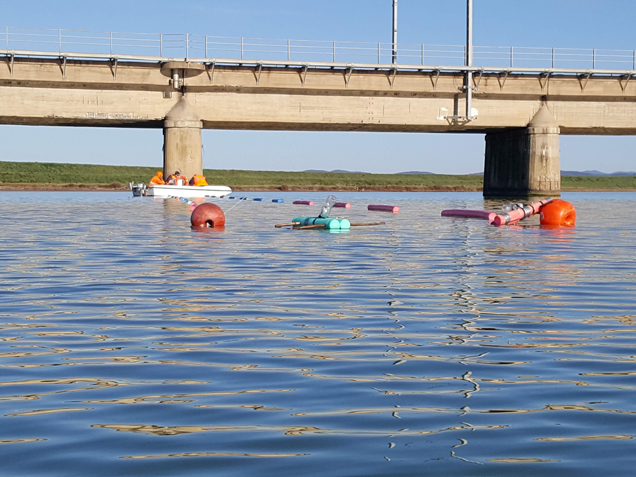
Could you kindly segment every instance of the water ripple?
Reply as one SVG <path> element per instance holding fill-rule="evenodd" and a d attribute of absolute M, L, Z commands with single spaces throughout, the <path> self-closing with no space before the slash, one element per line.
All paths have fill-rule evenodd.
<path fill-rule="evenodd" d="M 535 217 L 522 227 L 492 228 L 480 221 L 439 217 L 444 208 L 481 209 L 500 205 L 470 193 L 342 193 L 338 198 L 353 204 L 346 214 L 353 222 L 376 222 L 379 214 L 365 210 L 368 202 L 400 205 L 400 214 L 382 215 L 385 226 L 357 228 L 338 234 L 273 228 L 299 213 L 315 213 L 317 208 L 292 206 L 293 199 L 325 200 L 321 193 L 259 193 L 259 197 L 285 197 L 285 204 L 245 201 L 228 212 L 225 230 L 191 231 L 187 204 L 174 200 L 134 199 L 123 193 L 4 193 L 0 197 L 0 220 L 11 224 L 18 213 L 34 218 L 0 234 L 0 472 L 10 476 L 97 475 L 278 475 L 421 475 L 424 469 L 434 475 L 598 475 L 608 470 L 629 476 L 634 464 L 636 329 L 636 222 L 616 210 L 633 210 L 636 193 L 564 194 L 577 208 L 579 223 L 575 229 L 540 229 Z M 220 200 L 226 210 L 236 201 Z"/>

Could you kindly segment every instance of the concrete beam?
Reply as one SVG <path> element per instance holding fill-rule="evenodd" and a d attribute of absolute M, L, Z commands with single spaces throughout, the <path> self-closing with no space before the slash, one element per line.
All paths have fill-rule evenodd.
<path fill-rule="evenodd" d="M 393 78 L 391 72 L 370 70 L 353 71 L 349 78 L 346 70 L 309 69 L 306 74 L 302 68 L 259 68 L 180 64 L 173 68 L 151 63 L 111 63 L 104 61 L 68 61 L 64 76 L 62 62 L 53 60 L 16 58 L 13 70 L 0 62 L 0 123 L 121 127 L 163 127 L 163 120 L 179 99 L 168 75 L 174 70 L 187 69 L 199 74 L 185 76 L 183 87 L 205 128 L 246 129 L 398 131 L 411 132 L 464 132 L 487 133 L 526 126 L 542 105 L 547 101 L 556 118 L 562 134 L 636 134 L 636 81 L 629 83 L 617 77 L 593 77 L 586 81 L 574 76 L 553 76 L 549 78 L 527 75 L 483 75 L 480 81 L 476 78 L 473 105 L 478 111 L 477 119 L 462 125 L 442 118 L 465 110 L 465 96 L 459 92 L 464 76 L 460 74 L 444 74 L 437 77 L 435 72 L 400 72 Z"/>

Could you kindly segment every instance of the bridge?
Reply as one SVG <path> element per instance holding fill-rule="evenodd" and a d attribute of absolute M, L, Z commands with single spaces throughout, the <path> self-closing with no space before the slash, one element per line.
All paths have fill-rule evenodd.
<path fill-rule="evenodd" d="M 164 171 L 170 173 L 177 169 L 190 176 L 202 172 L 201 128 L 218 129 L 485 133 L 484 196 L 559 195 L 560 191 L 559 134 L 636 134 L 636 62 L 636 50 L 585 50 L 550 48 L 474 47 L 474 65 L 464 65 L 465 46 L 368 43 L 209 37 L 205 36 L 0 28 L 0 81 L 0 124 L 164 128 Z"/>

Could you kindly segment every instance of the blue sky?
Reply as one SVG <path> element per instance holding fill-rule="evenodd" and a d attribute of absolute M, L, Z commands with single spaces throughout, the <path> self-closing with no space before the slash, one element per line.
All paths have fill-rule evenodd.
<path fill-rule="evenodd" d="M 96 1 L 92 0 L 22 0 L 3 4 L 0 26 L 156 33 L 188 33 L 219 36 L 382 42 L 391 42 L 392 0 L 127 0 Z M 483 170 L 484 136 L 476 134 L 417 134 L 409 133 L 219 131 L 203 130 L 204 168 L 269 170 L 344 169 L 383 173 L 417 170 L 441 173 L 469 173 Z M 474 45 L 615 49 L 636 49 L 636 0 L 474 0 Z M 162 130 L 4 126 L 0 127 L 0 160 L 161 166 Z M 465 0 L 399 0 L 399 42 L 462 45 L 465 41 Z M 561 136 L 561 168 L 568 170 L 596 169 L 606 172 L 636 169 L 636 138 L 629 136 Z"/>

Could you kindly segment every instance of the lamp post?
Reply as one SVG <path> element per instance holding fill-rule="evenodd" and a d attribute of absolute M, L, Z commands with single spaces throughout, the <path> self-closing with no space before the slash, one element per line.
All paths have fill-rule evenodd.
<path fill-rule="evenodd" d="M 467 0 L 467 23 L 465 57 L 465 66 L 469 67 L 473 67 L 473 47 L 472 34 L 473 26 L 472 28 L 473 14 L 473 0 Z M 472 119 L 472 94 L 473 90 L 472 79 L 472 71 L 467 71 L 465 77 L 466 101 L 466 116 L 468 120 Z"/>
<path fill-rule="evenodd" d="M 397 18 L 398 0 L 393 0 L 393 15 L 392 38 L 392 62 L 394 65 L 397 61 Z"/>

